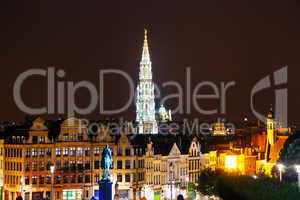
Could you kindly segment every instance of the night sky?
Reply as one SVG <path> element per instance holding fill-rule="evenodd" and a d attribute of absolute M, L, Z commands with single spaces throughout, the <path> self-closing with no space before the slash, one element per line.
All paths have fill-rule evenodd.
<path fill-rule="evenodd" d="M 154 82 L 158 84 L 172 80 L 185 84 L 185 68 L 190 66 L 192 71 L 192 86 L 202 81 L 212 81 L 218 84 L 222 81 L 235 81 L 236 85 L 228 91 L 226 118 L 238 120 L 245 116 L 254 119 L 250 110 L 250 90 L 259 79 L 288 64 L 289 116 L 289 122 L 300 122 L 299 114 L 300 98 L 299 92 L 300 56 L 300 1 L 220 1 L 208 0 L 186 1 L 120 1 L 120 3 L 111 4 L 98 1 L 59 1 L 59 3 L 40 1 L 10 1 L 0 4 L 0 64 L 1 70 L 0 87 L 1 91 L 0 120 L 22 120 L 25 115 L 17 107 L 13 99 L 13 83 L 20 73 L 31 68 L 45 68 L 52 66 L 66 71 L 66 76 L 59 81 L 74 81 L 89 80 L 97 87 L 99 83 L 98 73 L 100 69 L 114 68 L 123 70 L 131 75 L 137 85 L 140 58 L 142 49 L 144 27 L 149 29 L 149 42 Z M 106 85 L 104 99 L 106 108 L 120 107 L 128 97 L 128 89 L 126 81 L 116 76 L 112 76 L 104 81 Z M 28 104 L 38 107 L 46 103 L 46 80 L 42 78 L 32 78 L 24 84 L 23 93 L 24 101 Z M 274 89 L 259 93 L 256 99 L 256 105 L 261 112 L 266 112 L 274 100 Z M 84 106 L 89 102 L 89 94 L 84 90 L 80 90 L 77 95 L 77 101 L 79 105 Z M 176 115 L 177 120 L 186 117 L 203 119 L 214 118 L 220 115 L 208 116 L 203 116 L 193 110 L 192 114 Z M 202 107 L 208 109 L 218 107 L 220 101 L 210 100 L 200 102 Z M 118 115 L 131 119 L 135 119 L 135 108 L 133 104 L 127 111 Z M 96 119 L 105 118 L 97 111 L 84 117 Z M 162 93 L 167 94 L 175 91 L 171 89 L 164 89 Z M 169 102 L 171 107 L 178 102 Z M 54 116 L 45 116 L 49 118 Z"/>

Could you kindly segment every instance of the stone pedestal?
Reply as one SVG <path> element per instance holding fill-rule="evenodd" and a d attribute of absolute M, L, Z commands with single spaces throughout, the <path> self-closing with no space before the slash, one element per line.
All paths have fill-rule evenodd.
<path fill-rule="evenodd" d="M 112 200 L 113 195 L 111 194 L 113 193 L 112 188 L 112 182 L 109 180 L 103 180 L 99 181 L 99 200 Z"/>

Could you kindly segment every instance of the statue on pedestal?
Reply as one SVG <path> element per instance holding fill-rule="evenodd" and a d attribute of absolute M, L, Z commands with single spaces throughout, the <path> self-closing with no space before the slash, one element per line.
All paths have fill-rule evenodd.
<path fill-rule="evenodd" d="M 101 163 L 101 168 L 103 171 L 102 180 L 110 180 L 110 176 L 109 171 L 113 166 L 112 165 L 112 155 L 111 150 L 108 146 L 107 144 L 104 149 L 103 148 Z"/>
<path fill-rule="evenodd" d="M 110 148 L 109 148 L 107 144 L 104 149 L 103 148 L 101 163 L 101 169 L 103 170 L 103 174 L 101 179 L 99 182 L 99 200 L 112 200 L 112 182 L 110 176 L 109 170 L 112 168 L 113 168 L 112 163 L 112 153 Z"/>

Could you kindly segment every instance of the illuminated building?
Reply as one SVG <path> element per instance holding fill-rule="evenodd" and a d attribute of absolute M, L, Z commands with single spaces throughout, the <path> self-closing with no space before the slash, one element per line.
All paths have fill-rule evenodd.
<path fill-rule="evenodd" d="M 271 175 L 271 170 L 278 160 L 280 151 L 283 147 L 286 140 L 288 138 L 290 129 L 284 129 L 287 131 L 278 130 L 273 116 L 273 112 L 271 111 L 267 114 L 266 123 L 266 127 L 250 127 L 250 129 L 244 129 L 237 134 L 231 136 L 224 134 L 225 129 L 223 125 L 218 125 L 216 129 L 218 131 L 207 139 L 211 141 L 206 143 L 210 150 L 204 154 L 205 160 L 205 168 L 209 168 L 213 170 L 217 169 L 221 169 L 227 172 L 232 173 L 246 175 L 252 175 L 263 172 L 268 175 Z"/>
<path fill-rule="evenodd" d="M 147 30 L 145 29 L 143 50 L 140 64 L 139 79 L 139 83 L 137 87 L 136 106 L 136 120 L 138 123 L 138 133 L 157 133 L 158 131 L 157 124 L 155 116 L 155 104 L 154 85 L 152 81 L 152 70 L 150 56 L 148 47 L 147 34 Z"/>
<path fill-rule="evenodd" d="M 217 165 L 217 151 L 211 151 L 209 152 L 204 154 L 204 159 L 205 159 L 204 163 L 204 167 L 207 169 L 209 169 L 213 171 L 216 169 Z"/>
<path fill-rule="evenodd" d="M 200 145 L 197 138 L 190 139 L 185 137 L 179 138 L 173 135 L 147 134 L 112 134 L 108 128 L 102 123 L 96 134 L 88 135 L 88 124 L 83 120 L 76 118 L 65 119 L 59 126 L 60 130 L 51 136 L 48 127 L 43 119 L 38 117 L 33 122 L 32 126 L 16 129 L 5 141 L 3 145 L 4 179 L 4 199 L 11 200 L 20 195 L 26 200 L 33 200 L 50 197 L 52 179 L 50 170 L 50 166 L 55 165 L 53 184 L 54 200 L 66 200 L 89 199 L 93 196 L 98 194 L 98 182 L 101 178 L 102 172 L 100 165 L 102 149 L 108 144 L 112 151 L 113 160 L 112 179 L 114 186 L 114 192 L 121 197 L 137 200 L 147 196 L 169 195 L 170 191 L 171 181 L 177 192 L 186 187 L 188 182 L 197 183 L 198 177 L 204 166 L 203 161 L 203 155 L 200 151 Z M 174 167 L 170 170 L 171 162 Z M 1 155 L 0 157 L 0 170 L 1 168 Z"/>
<path fill-rule="evenodd" d="M 159 114 L 159 120 L 162 122 L 172 121 L 171 110 L 169 110 L 167 111 L 165 107 L 163 106 L 165 105 L 161 105 L 158 112 Z"/>
<path fill-rule="evenodd" d="M 259 159 L 256 164 L 257 173 L 264 173 L 267 175 L 271 175 L 272 168 L 273 168 L 279 158 L 279 154 L 284 145 L 285 141 L 287 140 L 290 133 L 290 129 L 288 128 L 283 128 L 279 126 L 274 117 L 274 112 L 273 114 L 272 108 L 268 113 L 266 119 L 266 133 L 263 147 L 262 151 L 263 153 Z"/>
<path fill-rule="evenodd" d="M 213 124 L 212 127 L 212 134 L 217 136 L 218 135 L 227 135 L 227 133 L 225 125 L 223 122 L 217 122 Z"/>
<path fill-rule="evenodd" d="M 228 124 L 226 124 L 223 122 L 218 121 L 218 122 L 213 123 L 211 128 L 211 132 L 213 136 L 224 136 L 228 135 L 236 133 L 235 132 L 235 127 L 228 126 Z"/>
<path fill-rule="evenodd" d="M 153 199 L 154 195 L 163 196 L 170 199 L 171 184 L 175 192 L 174 197 L 179 194 L 179 190 L 182 188 L 186 189 L 189 182 L 193 183 L 197 183 L 200 175 L 201 171 L 204 167 L 204 158 L 200 150 L 200 144 L 195 136 L 192 141 L 188 142 L 186 146 L 180 145 L 180 141 L 163 144 L 155 146 L 151 140 L 147 144 L 147 149 L 145 159 L 146 177 L 145 181 L 147 186 L 150 191 L 153 191 L 147 199 Z M 178 146 L 182 146 L 181 150 Z M 156 141 L 160 143 L 162 142 Z"/>
<path fill-rule="evenodd" d="M 20 142 L 24 140 L 24 136 L 13 136 L 11 142 L 12 143 L 6 144 L 5 142 L 4 147 L 3 155 L 4 157 L 4 186 L 3 190 L 4 194 L 4 199 L 14 199 L 19 195 L 21 195 L 23 183 L 23 179 L 22 178 L 23 176 L 25 159 L 23 154 L 24 148 L 24 146 L 19 144 Z"/>

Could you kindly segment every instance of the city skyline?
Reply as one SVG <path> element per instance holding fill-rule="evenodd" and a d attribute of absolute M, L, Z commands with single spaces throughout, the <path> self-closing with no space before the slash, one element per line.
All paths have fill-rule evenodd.
<path fill-rule="evenodd" d="M 0 4 L 0 64 L 2 71 L 0 82 L 1 99 L 0 108 L 0 200 L 254 200 L 281 200 L 298 199 L 300 195 L 300 125 L 299 111 L 300 38 L 300 2 L 296 0 L 280 1 L 184 1 L 180 0 L 103 2 L 95 0 L 83 1 L 17 1 L 11 0 Z"/>

